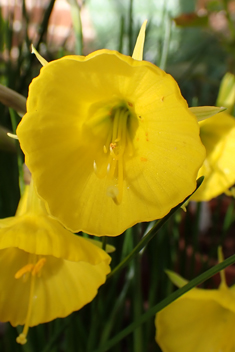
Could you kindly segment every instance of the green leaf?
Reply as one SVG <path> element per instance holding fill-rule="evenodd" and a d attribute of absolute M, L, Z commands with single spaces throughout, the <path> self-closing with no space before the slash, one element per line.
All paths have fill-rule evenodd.
<path fill-rule="evenodd" d="M 161 301 L 161 302 L 150 308 L 146 313 L 142 314 L 140 318 L 128 326 L 111 339 L 104 344 L 99 348 L 92 352 L 104 352 L 110 350 L 110 348 L 114 346 L 125 337 L 134 331 L 138 327 L 152 317 L 161 310 L 167 306 L 181 296 L 193 288 L 201 284 L 208 279 L 235 262 L 235 255 L 232 256 L 223 261 L 223 262 L 216 265 L 189 282 L 184 286 L 180 288 Z"/>
<path fill-rule="evenodd" d="M 109 278 L 115 274 L 118 271 L 124 268 L 131 259 L 140 252 L 142 248 L 144 248 L 151 239 L 156 235 L 159 230 L 172 215 L 190 198 L 200 186 L 203 181 L 204 177 L 202 176 L 197 180 L 197 184 L 196 188 L 193 193 L 188 196 L 185 200 L 172 209 L 171 210 L 164 218 L 157 220 L 155 224 L 151 229 L 141 240 L 131 252 L 114 268 L 110 274 L 108 274 L 107 278 Z"/>

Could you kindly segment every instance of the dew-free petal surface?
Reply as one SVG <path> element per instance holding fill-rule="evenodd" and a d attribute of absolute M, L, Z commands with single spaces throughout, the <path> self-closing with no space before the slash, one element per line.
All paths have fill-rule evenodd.
<path fill-rule="evenodd" d="M 199 171 L 198 177 L 205 176 L 203 183 L 190 199 L 197 201 L 207 201 L 215 197 L 228 190 L 235 182 L 235 157 L 234 159 L 235 151 L 235 119 L 229 114 L 223 112 L 199 123 L 201 132 L 200 133 L 202 141 L 206 149 L 207 155 L 203 165 Z"/>
<path fill-rule="evenodd" d="M 152 64 L 144 61 L 137 61 L 114 51 L 100 50 L 86 57 L 72 56 L 51 62 L 41 69 L 40 75 L 31 83 L 27 103 L 27 112 L 17 130 L 18 137 L 26 157 L 26 162 L 32 173 L 38 194 L 45 200 L 48 211 L 65 226 L 74 232 L 81 231 L 97 235 L 117 235 L 136 223 L 163 217 L 176 205 L 195 190 L 197 172 L 204 159 L 204 149 L 199 138 L 199 128 L 195 117 L 190 112 L 173 78 Z M 102 119 L 102 114 L 106 114 L 123 101 L 132 113 L 127 129 L 131 136 L 116 172 L 121 174 L 118 191 L 122 193 L 120 204 L 115 204 L 111 193 L 116 191 L 115 178 L 108 175 L 108 155 L 104 153 L 104 147 L 109 132 L 112 128 L 112 119 L 108 118 Z"/>

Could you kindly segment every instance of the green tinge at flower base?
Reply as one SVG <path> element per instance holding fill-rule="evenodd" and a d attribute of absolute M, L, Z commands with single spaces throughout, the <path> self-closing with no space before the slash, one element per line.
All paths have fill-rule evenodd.
<path fill-rule="evenodd" d="M 32 183 L 20 201 L 16 216 L 0 220 L 0 266 L 5 269 L 0 272 L 0 321 L 5 322 L 9 321 L 13 326 L 24 325 L 23 331 L 16 340 L 22 344 L 27 342 L 27 333 L 29 327 L 53 320 L 58 317 L 64 317 L 81 308 L 96 296 L 98 288 L 106 281 L 106 276 L 110 271 L 109 263 L 111 259 L 107 253 L 84 238 L 75 235 L 65 229 L 55 220 L 48 215 L 42 202 L 36 195 Z"/>
<path fill-rule="evenodd" d="M 199 177 L 203 175 L 205 178 L 201 186 L 192 196 L 189 200 L 202 201 L 208 201 L 217 196 L 225 192 L 234 185 L 235 181 L 235 120 L 232 116 L 224 112 L 222 112 L 206 120 L 199 122 L 201 139 L 206 149 L 206 158 L 203 165 L 199 171 L 198 176 Z"/>
<path fill-rule="evenodd" d="M 193 192 L 196 186 L 196 175 L 205 158 L 205 150 L 199 137 L 199 128 L 195 117 L 190 111 L 180 92 L 179 87 L 172 77 L 151 63 L 141 60 L 144 38 L 143 29 L 135 47 L 135 58 L 128 57 L 117 52 L 105 49 L 94 52 L 85 57 L 81 56 L 67 56 L 46 64 L 41 70 L 39 76 L 31 82 L 27 104 L 27 112 L 18 127 L 17 134 L 26 158 L 26 163 L 32 173 L 37 192 L 45 202 L 48 211 L 70 230 L 77 232 L 81 230 L 89 234 L 116 236 L 138 222 L 147 221 L 162 218 L 175 206 Z"/>

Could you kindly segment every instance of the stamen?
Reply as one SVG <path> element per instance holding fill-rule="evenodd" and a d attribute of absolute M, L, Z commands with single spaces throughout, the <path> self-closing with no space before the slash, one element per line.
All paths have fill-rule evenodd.
<path fill-rule="evenodd" d="M 121 203 L 123 194 L 124 178 L 124 166 L 125 158 L 133 156 L 134 153 L 132 140 L 137 126 L 139 122 L 135 114 L 133 104 L 128 102 L 127 104 L 123 102 L 123 103 L 116 105 L 110 109 L 110 113 L 108 119 L 110 126 L 106 133 L 107 135 L 103 148 L 103 153 L 107 155 L 105 162 L 101 163 L 101 169 L 100 171 L 95 160 L 93 166 L 96 175 L 101 178 L 107 177 L 110 180 L 114 181 L 112 185 L 107 188 L 107 196 L 111 197 L 117 205 Z M 132 120 L 136 118 L 136 121 Z"/>
<path fill-rule="evenodd" d="M 39 259 L 37 263 L 35 265 L 32 271 L 32 275 L 35 276 L 37 273 L 39 277 L 41 274 L 41 270 L 44 265 L 46 261 L 46 258 L 42 258 L 40 259 Z"/>
<path fill-rule="evenodd" d="M 16 272 L 15 277 L 17 279 L 21 278 L 24 274 L 31 272 L 32 272 L 34 265 L 35 264 L 28 264 L 26 265 Z"/>
<path fill-rule="evenodd" d="M 41 258 L 36 262 L 37 255 L 33 255 L 33 262 L 35 263 L 30 263 L 26 265 L 22 268 L 15 274 L 15 278 L 17 279 L 21 277 L 26 273 L 31 273 L 30 287 L 29 298 L 28 308 L 24 327 L 22 333 L 16 338 L 16 342 L 23 345 L 27 342 L 27 335 L 29 328 L 30 320 L 32 311 L 33 303 L 33 299 L 35 287 L 36 273 L 39 277 L 40 276 L 42 268 L 46 262 L 46 258 Z"/>

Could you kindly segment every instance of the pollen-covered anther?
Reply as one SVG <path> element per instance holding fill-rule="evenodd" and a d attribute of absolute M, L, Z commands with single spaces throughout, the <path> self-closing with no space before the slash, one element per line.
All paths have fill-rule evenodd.
<path fill-rule="evenodd" d="M 46 261 L 46 258 L 42 257 L 44 258 L 39 259 L 37 263 L 34 266 L 32 271 L 32 275 L 35 276 L 37 273 L 39 277 L 41 274 L 41 270 L 44 265 Z"/>
<path fill-rule="evenodd" d="M 42 257 L 44 258 L 40 258 L 36 263 L 36 264 L 29 263 L 24 266 L 19 270 L 16 272 L 15 277 L 17 279 L 18 279 L 24 276 L 25 274 L 30 273 L 31 273 L 34 277 L 37 273 L 39 277 L 40 276 L 42 267 L 43 267 L 46 261 L 46 258 Z"/>
<path fill-rule="evenodd" d="M 129 102 L 128 103 L 122 102 L 114 106 L 109 112 L 108 117 L 106 116 L 109 126 L 108 130 L 106 132 L 106 137 L 103 146 L 103 151 L 105 158 L 103 160 L 103 164 L 99 161 L 98 166 L 94 159 L 93 168 L 98 178 L 106 178 L 112 181 L 113 184 L 108 186 L 106 194 L 107 196 L 112 198 L 115 204 L 121 204 L 123 193 L 123 186 L 125 167 L 125 162 L 128 158 L 132 157 L 134 153 L 133 140 L 138 122 L 137 116 L 134 111 L 134 104 Z"/>

